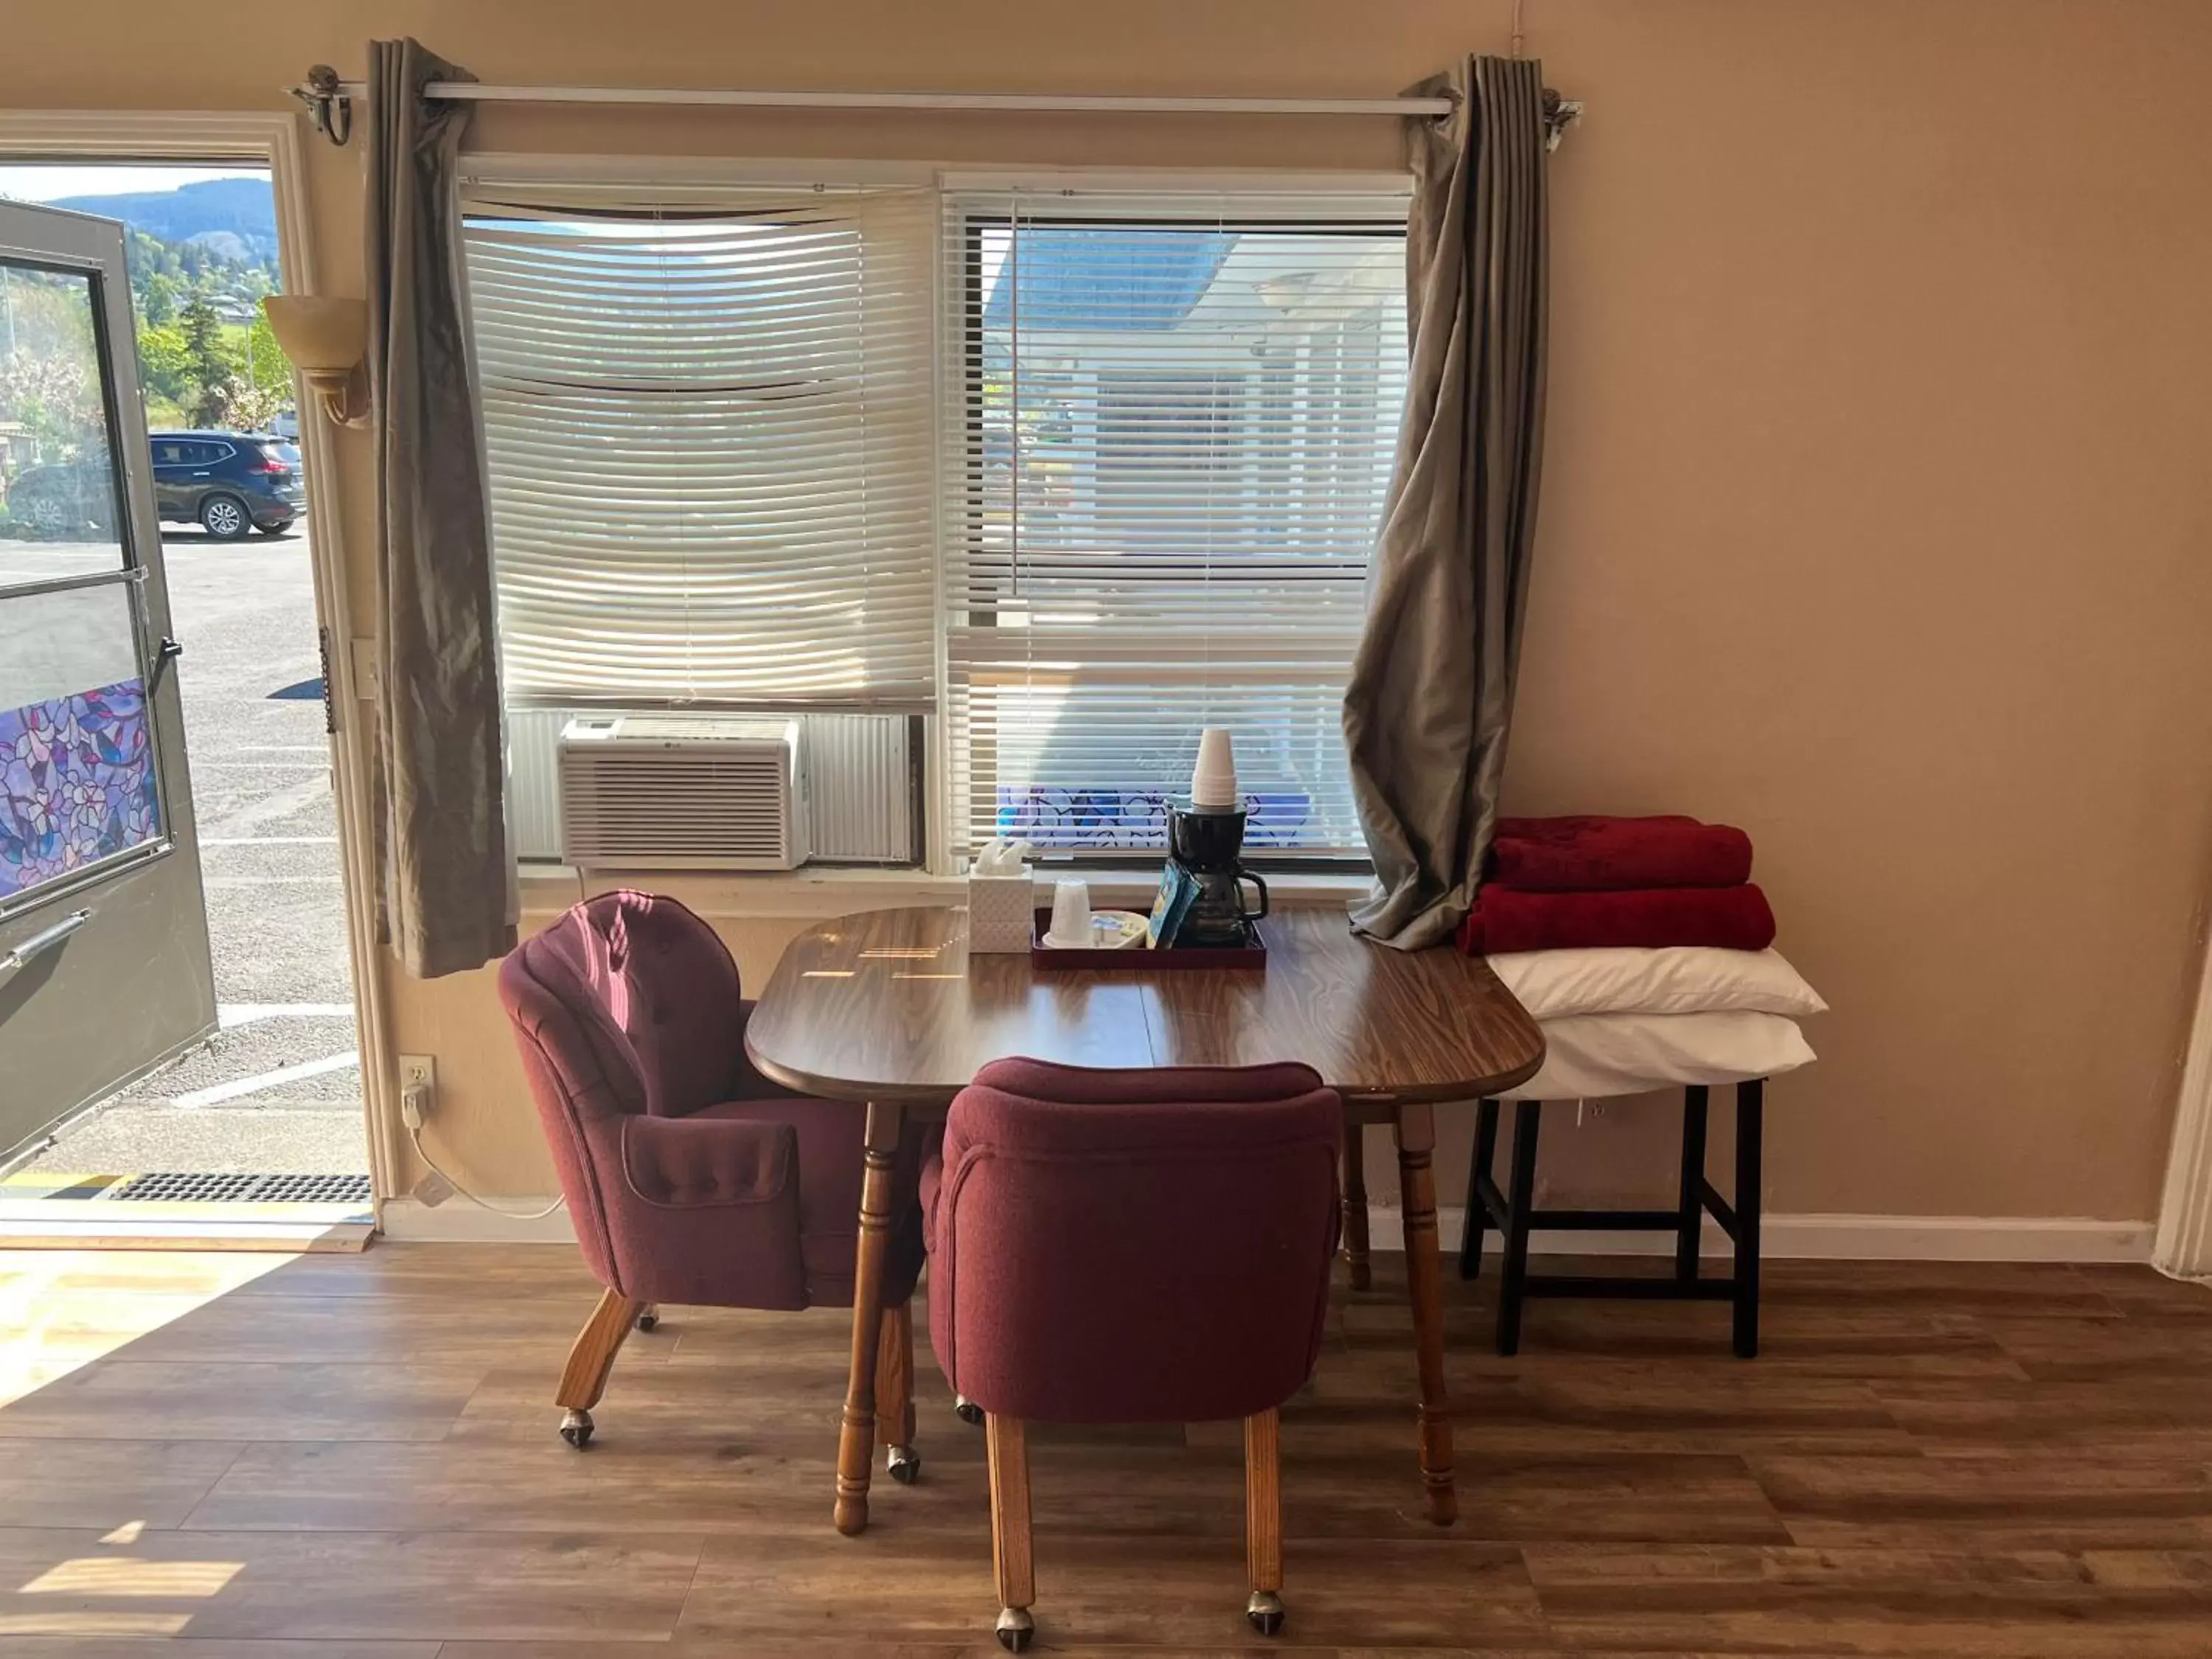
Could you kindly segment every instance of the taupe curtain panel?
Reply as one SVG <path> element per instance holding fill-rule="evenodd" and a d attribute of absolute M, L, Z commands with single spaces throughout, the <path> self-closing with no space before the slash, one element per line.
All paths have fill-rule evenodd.
<path fill-rule="evenodd" d="M 1544 420 L 1547 285 L 1547 131 L 1540 67 L 1534 62 L 1480 57 L 1413 90 L 1457 98 L 1454 114 L 1410 125 L 1414 189 L 1407 237 L 1410 375 L 1391 490 L 1370 568 L 1368 615 L 1346 698 L 1344 720 L 1353 792 L 1377 878 L 1376 893 L 1352 913 L 1355 929 L 1397 948 L 1422 948 L 1446 939 L 1471 908 L 1497 818 L 1535 527 Z"/>
<path fill-rule="evenodd" d="M 380 648 L 374 778 L 380 933 L 412 976 L 430 977 L 473 968 L 514 948 L 516 934 L 504 813 L 501 728 L 488 515 L 459 275 L 454 173 L 468 106 L 425 100 L 430 81 L 474 79 L 409 40 L 370 44 L 366 248 L 369 301 L 369 368 L 376 459 L 376 555 Z"/>

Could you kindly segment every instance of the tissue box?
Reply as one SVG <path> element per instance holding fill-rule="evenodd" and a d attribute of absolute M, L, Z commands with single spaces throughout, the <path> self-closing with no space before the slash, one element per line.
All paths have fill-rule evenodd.
<path fill-rule="evenodd" d="M 1017 876 L 970 876 L 968 880 L 969 949 L 973 953 L 1027 953 L 1030 948 L 1036 925 L 1035 889 L 1031 874 L 1026 871 Z"/>

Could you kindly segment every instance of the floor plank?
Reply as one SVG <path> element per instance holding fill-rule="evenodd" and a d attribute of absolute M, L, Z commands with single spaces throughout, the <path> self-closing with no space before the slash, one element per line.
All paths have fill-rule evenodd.
<path fill-rule="evenodd" d="M 1337 1294 L 1316 1376 L 1282 1412 L 1286 1630 L 1263 1643 L 1244 1624 L 1239 1425 L 1036 1426 L 1031 1436 L 1041 1651 L 1348 1659 L 1879 1656 L 2157 1659 L 2212 1649 L 2212 1291 L 2134 1270 L 2017 1265 L 1774 1263 L 1761 1359 L 1735 1360 L 1720 1310 L 1650 1304 L 1540 1303 L 1516 1359 L 1491 1352 L 1492 1284 L 1446 1285 L 1462 1519 L 1447 1532 L 1424 1520 L 1412 1450 L 1413 1380 L 1401 1258 L 1380 1256 L 1372 1291 Z M 0 1261 L 0 1651 L 9 1659 L 600 1659 L 604 1656 L 977 1659 L 997 1655 L 981 1436 L 957 1419 L 925 1341 L 916 1358 L 922 1483 L 877 1486 L 871 1532 L 847 1540 L 828 1524 L 848 1328 L 841 1310 L 793 1316 L 676 1308 L 625 1346 L 585 1454 L 557 1439 L 551 1389 L 594 1291 L 572 1250 L 551 1247 L 380 1246 L 362 1256 L 275 1260 L 58 1252 Z"/>
<path fill-rule="evenodd" d="M 0 1635 L 98 1633 L 111 1620 L 119 1634 L 167 1634 L 203 1639 L 440 1640 L 475 1636 L 556 1638 L 588 1632 L 610 1644 L 663 1640 L 673 1631 L 700 1556 L 700 1540 L 676 1535 L 566 1534 L 549 1540 L 511 1533 L 448 1532 L 320 1534 L 147 1531 L 129 1545 L 106 1545 L 96 1533 L 0 1527 Z"/>

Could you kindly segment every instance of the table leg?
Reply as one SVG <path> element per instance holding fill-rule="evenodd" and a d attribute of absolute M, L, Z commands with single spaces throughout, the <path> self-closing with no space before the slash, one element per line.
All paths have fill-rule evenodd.
<path fill-rule="evenodd" d="M 1423 1103 L 1399 1106 L 1394 1123 L 1401 1170 L 1407 1273 L 1419 1376 L 1419 1458 L 1429 1520 L 1438 1525 L 1450 1525 L 1457 1519 L 1449 1400 L 1444 1376 L 1441 1269 L 1433 1170 L 1434 1125 L 1432 1107 Z"/>
<path fill-rule="evenodd" d="M 1357 1291 L 1369 1290 L 1371 1281 L 1370 1255 L 1368 1202 L 1364 1174 L 1364 1124 L 1351 1122 L 1346 1125 L 1341 1156 L 1341 1232 L 1343 1254 L 1347 1267 L 1350 1287 Z"/>
<path fill-rule="evenodd" d="M 902 1131 L 903 1108 L 896 1103 L 872 1103 L 866 1109 L 864 1176 L 859 1221 L 848 1392 L 842 1410 L 836 1486 L 835 1523 L 841 1533 L 854 1536 L 865 1529 L 874 1437 L 876 1374 L 883 1313 L 882 1292 L 891 1215 L 893 1165 Z"/>

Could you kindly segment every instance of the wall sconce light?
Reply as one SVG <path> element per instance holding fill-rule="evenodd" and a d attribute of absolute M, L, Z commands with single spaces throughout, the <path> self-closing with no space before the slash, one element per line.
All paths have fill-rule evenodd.
<path fill-rule="evenodd" d="M 270 295 L 260 303 L 285 356 L 302 373 L 327 419 L 343 427 L 366 426 L 371 406 L 365 365 L 368 331 L 367 304 L 361 299 L 294 295 Z"/>

